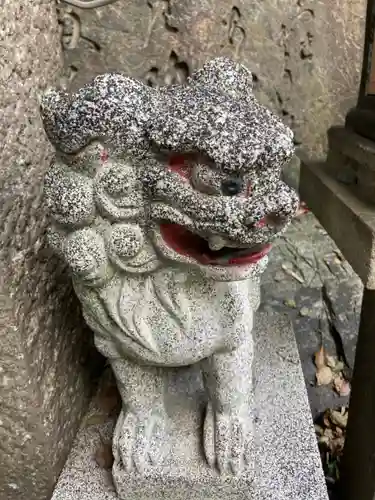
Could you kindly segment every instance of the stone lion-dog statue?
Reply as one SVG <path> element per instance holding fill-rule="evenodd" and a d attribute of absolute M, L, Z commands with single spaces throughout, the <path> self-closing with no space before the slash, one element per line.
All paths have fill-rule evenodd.
<path fill-rule="evenodd" d="M 56 150 L 55 158 L 45 177 L 45 199 L 52 220 L 48 235 L 50 245 L 68 264 L 85 319 L 94 333 L 96 348 L 110 361 L 123 403 L 113 437 L 113 458 L 128 471 L 141 472 L 163 460 L 168 432 L 168 418 L 164 400 L 164 375 L 165 369 L 200 364 L 207 396 L 207 404 L 202 427 L 203 452 L 208 464 L 222 474 L 240 474 L 252 460 L 252 422 L 248 412 L 252 404 L 253 316 L 259 305 L 260 276 L 266 265 L 272 240 L 286 228 L 298 209 L 298 197 L 281 179 L 281 169 L 294 153 L 292 131 L 255 99 L 252 90 L 252 75 L 246 68 L 225 58 L 216 58 L 194 73 L 185 84 L 156 89 L 121 74 L 114 73 L 101 75 L 73 95 L 50 89 L 39 100 L 46 134 Z"/>

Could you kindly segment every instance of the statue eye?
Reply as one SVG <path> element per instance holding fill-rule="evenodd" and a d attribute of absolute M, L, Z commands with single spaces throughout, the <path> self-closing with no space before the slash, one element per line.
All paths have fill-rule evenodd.
<path fill-rule="evenodd" d="M 243 187 L 243 181 L 241 178 L 237 177 L 230 177 L 230 178 L 223 180 L 221 184 L 221 189 L 223 194 L 227 196 L 233 196 L 238 194 L 242 191 Z"/>

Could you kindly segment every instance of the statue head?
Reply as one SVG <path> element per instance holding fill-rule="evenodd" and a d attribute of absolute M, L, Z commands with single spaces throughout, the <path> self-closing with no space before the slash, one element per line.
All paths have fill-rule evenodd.
<path fill-rule="evenodd" d="M 178 264 L 193 267 L 207 276 L 221 280 L 238 280 L 257 276 L 264 268 L 273 239 L 286 228 L 298 207 L 298 196 L 280 179 L 282 166 L 293 156 L 293 133 L 276 116 L 257 102 L 252 92 L 252 75 L 246 68 L 225 58 L 218 58 L 208 63 L 190 77 L 185 85 L 178 85 L 155 90 L 120 74 L 107 74 L 99 76 L 73 96 L 54 90 L 48 91 L 41 100 L 41 111 L 45 129 L 57 152 L 55 160 L 45 178 L 45 195 L 54 223 L 50 233 L 50 243 L 67 261 L 76 277 L 96 287 L 117 272 L 140 273 L 152 272 L 159 267 Z"/>

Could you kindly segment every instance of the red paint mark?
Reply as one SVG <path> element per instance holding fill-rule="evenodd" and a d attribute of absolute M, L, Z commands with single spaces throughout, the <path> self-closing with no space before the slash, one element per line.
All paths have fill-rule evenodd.
<path fill-rule="evenodd" d="M 310 210 L 307 206 L 305 202 L 300 202 L 299 208 L 297 210 L 296 215 L 297 217 L 305 214 L 310 212 Z"/>
<path fill-rule="evenodd" d="M 172 155 L 169 161 L 169 165 L 168 165 L 170 170 L 177 173 L 186 179 L 190 179 L 191 175 L 191 168 L 190 166 L 186 164 L 186 161 L 183 155 Z"/>
<path fill-rule="evenodd" d="M 264 217 L 253 225 L 257 228 L 261 228 L 265 226 L 267 224 L 266 217 Z"/>
<path fill-rule="evenodd" d="M 105 149 L 103 149 L 100 153 L 100 161 L 101 159 L 102 163 L 104 163 L 108 160 L 109 154 L 108 156 L 108 151 Z"/>
<path fill-rule="evenodd" d="M 261 251 L 246 256 L 237 257 L 229 259 L 228 263 L 229 267 L 231 265 L 236 265 L 253 264 L 257 262 L 266 255 L 268 254 L 271 249 L 271 245 L 268 245 L 261 250 Z"/>
<path fill-rule="evenodd" d="M 222 267 L 228 266 L 253 264 L 257 262 L 267 254 L 271 250 L 271 245 L 265 246 L 261 251 L 246 255 L 230 258 L 227 263 L 218 263 L 214 251 L 210 254 L 207 248 L 207 241 L 203 239 L 196 234 L 192 233 L 180 225 L 171 223 L 165 223 L 160 225 L 160 232 L 166 244 L 176 252 L 182 255 L 191 257 L 203 265 L 218 265 Z"/>
<path fill-rule="evenodd" d="M 169 160 L 169 166 L 172 167 L 179 166 L 185 163 L 185 159 L 183 155 L 175 154 L 177 155 L 172 155 Z"/>

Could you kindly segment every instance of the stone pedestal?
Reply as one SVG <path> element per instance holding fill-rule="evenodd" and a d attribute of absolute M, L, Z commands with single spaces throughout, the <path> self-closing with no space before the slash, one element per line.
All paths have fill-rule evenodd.
<path fill-rule="evenodd" d="M 357 135 L 353 132 L 341 127 L 331 128 L 328 134 L 330 147 L 326 162 L 313 162 L 303 159 L 301 168 L 300 181 L 300 191 L 301 199 L 306 202 L 308 206 L 335 242 L 367 288 L 371 289 L 375 288 L 375 261 L 374 257 L 375 243 L 375 147 L 372 142 Z"/>
<path fill-rule="evenodd" d="M 292 329 L 287 319 L 274 315 L 258 314 L 254 333 L 255 347 L 255 469 L 237 479 L 230 477 L 224 480 L 206 466 L 197 437 L 196 427 L 200 425 L 201 408 L 205 401 L 199 373 L 192 369 L 184 369 L 171 375 L 168 395 L 173 423 L 169 454 L 163 467 L 149 470 L 143 478 L 113 469 L 114 480 L 122 499 L 143 500 L 160 499 L 177 500 L 220 500 L 224 498 L 243 500 L 328 500 L 298 354 Z M 94 454 L 103 441 L 110 440 L 113 427 L 113 421 L 105 424 L 90 425 L 82 428 L 51 500 L 117 500 L 110 478 L 110 471 L 101 468 L 95 463 Z M 91 417 L 87 422 L 96 420 Z"/>
<path fill-rule="evenodd" d="M 64 266 L 46 247 L 44 237 L 47 218 L 42 201 L 42 178 L 51 158 L 52 149 L 48 144 L 40 121 L 37 93 L 58 81 L 62 66 L 58 24 L 53 2 L 42 0 L 1 1 L 0 18 L 0 109 L 0 136 L 1 140 L 0 163 L 0 312 L 0 498 L 6 500 L 44 500 L 48 498 L 63 465 L 90 396 L 89 371 L 85 365 L 90 352 L 87 342 L 91 337 L 80 316 L 79 307 Z"/>

